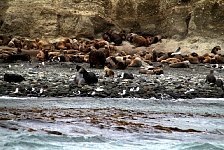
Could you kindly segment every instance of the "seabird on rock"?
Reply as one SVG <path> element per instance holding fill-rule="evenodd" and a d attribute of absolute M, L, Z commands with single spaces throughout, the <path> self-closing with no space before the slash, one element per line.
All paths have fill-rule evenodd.
<path fill-rule="evenodd" d="M 14 94 L 19 93 L 19 88 L 15 88 L 17 89 L 12 93 L 16 93 Z"/>
<path fill-rule="evenodd" d="M 179 46 L 176 51 L 170 54 L 172 55 L 176 55 L 181 54 L 181 50 L 180 52 L 181 48 Z"/>
<path fill-rule="evenodd" d="M 40 90 L 40 94 L 42 94 L 44 90 L 42 87 Z"/>
<path fill-rule="evenodd" d="M 123 90 L 121 94 L 120 91 L 118 94 L 122 96 L 126 94 L 126 90 Z"/>

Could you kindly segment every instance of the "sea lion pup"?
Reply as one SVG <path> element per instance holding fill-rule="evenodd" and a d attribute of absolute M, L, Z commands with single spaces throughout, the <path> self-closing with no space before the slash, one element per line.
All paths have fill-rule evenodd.
<path fill-rule="evenodd" d="M 104 66 L 104 69 L 105 77 L 114 77 L 114 73 L 115 74 L 113 70 L 112 70 L 106 66 Z"/>
<path fill-rule="evenodd" d="M 81 74 L 82 74 L 86 84 L 90 84 L 97 83 L 98 82 L 98 78 L 96 76 L 93 72 L 88 72 L 81 66 L 77 65 L 76 68 L 77 71 Z"/>
<path fill-rule="evenodd" d="M 216 77 L 214 75 L 214 70 L 210 70 L 210 72 L 206 77 L 206 81 L 205 82 L 211 83 L 215 84 L 216 82 Z"/>
<path fill-rule="evenodd" d="M 21 82 L 25 80 L 26 79 L 22 76 L 18 74 L 13 74 L 5 73 L 4 76 L 4 81 L 12 83 L 10 82 Z"/>
<path fill-rule="evenodd" d="M 211 51 L 211 53 L 216 54 L 214 55 L 218 54 L 218 51 L 222 49 L 221 48 L 220 46 L 215 46 Z"/>

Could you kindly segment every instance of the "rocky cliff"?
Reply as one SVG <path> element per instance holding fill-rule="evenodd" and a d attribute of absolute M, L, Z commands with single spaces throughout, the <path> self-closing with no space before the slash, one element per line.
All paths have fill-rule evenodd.
<path fill-rule="evenodd" d="M 102 32 L 111 28 L 130 30 L 135 32 L 139 31 L 148 32 L 154 34 L 159 33 L 168 37 L 181 38 L 188 36 L 201 36 L 215 38 L 224 38 L 224 0 L 34 0 L 0 0 L 0 33 L 32 37 L 47 37 L 70 36 L 70 37 L 79 36 L 93 37 Z"/>

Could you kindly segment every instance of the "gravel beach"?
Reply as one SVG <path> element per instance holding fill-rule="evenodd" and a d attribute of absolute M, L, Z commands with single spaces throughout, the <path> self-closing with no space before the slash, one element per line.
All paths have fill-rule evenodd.
<path fill-rule="evenodd" d="M 29 63 L 20 63 L 1 63 L 0 66 L 1 71 L 0 78 L 0 96 L 25 97 L 78 97 L 97 97 L 104 98 L 102 97 L 115 98 L 150 98 L 154 97 L 160 99 L 166 98 L 173 99 L 184 98 L 182 99 L 191 98 L 220 98 L 224 95 L 221 88 L 211 84 L 205 83 L 205 79 L 210 70 L 214 69 L 216 78 L 222 79 L 223 70 L 219 68 L 213 68 L 211 64 L 196 64 L 198 65 L 191 64 L 189 68 L 171 68 L 167 65 L 163 63 L 163 68 L 164 74 L 160 75 L 148 75 L 139 73 L 139 68 L 128 68 L 124 70 L 114 70 L 115 74 L 115 77 L 104 77 L 104 73 L 103 69 L 97 69 L 89 68 L 89 64 L 85 63 L 77 63 L 66 62 L 62 63 L 52 62 L 38 63 L 40 62 Z M 89 71 L 95 72 L 99 79 L 97 84 L 77 86 L 74 81 L 76 70 L 75 68 L 77 64 L 81 65 Z M 3 80 L 4 73 L 14 73 L 22 75 L 26 80 L 19 83 L 10 83 Z M 125 72 L 132 73 L 135 79 L 123 79 L 119 76 Z"/>

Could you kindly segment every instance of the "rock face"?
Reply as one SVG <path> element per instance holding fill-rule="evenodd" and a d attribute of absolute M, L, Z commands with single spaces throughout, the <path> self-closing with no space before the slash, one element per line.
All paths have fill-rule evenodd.
<path fill-rule="evenodd" d="M 215 37 L 224 38 L 224 0 L 149 0 L 70 0 L 19 0 L 5 0 L 0 2 L 0 33 L 24 36 L 33 37 L 46 37 L 69 36 L 69 37 L 78 36 L 93 37 L 110 28 L 123 29 L 129 31 L 131 30 L 135 32 L 140 31 L 148 32 L 154 34 L 158 33 L 170 37 L 178 37 L 182 38 L 188 36 L 202 36 L 214 38 Z"/>

